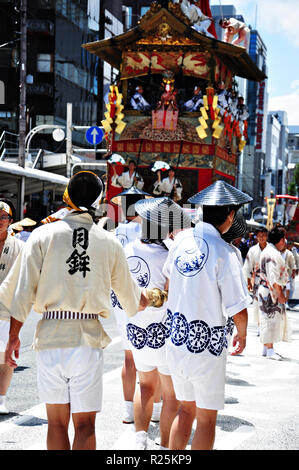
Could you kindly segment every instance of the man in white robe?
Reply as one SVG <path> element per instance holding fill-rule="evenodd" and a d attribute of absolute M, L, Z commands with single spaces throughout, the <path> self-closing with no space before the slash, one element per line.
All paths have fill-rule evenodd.
<path fill-rule="evenodd" d="M 111 185 L 117 187 L 125 189 L 129 189 L 131 187 L 135 185 L 138 189 L 142 190 L 144 183 L 143 179 L 138 173 L 136 170 L 136 164 L 134 160 L 130 160 L 128 166 L 128 171 L 125 172 L 120 175 L 117 175 L 116 168 L 114 164 L 113 167 L 114 175 L 112 176 Z"/>
<path fill-rule="evenodd" d="M 8 233 L 8 229 L 12 222 L 15 212 L 13 205 L 9 200 L 3 199 L 0 202 L 0 285 L 4 281 L 11 269 L 17 257 L 24 245 L 24 243 Z M 10 315 L 3 309 L 0 309 L 0 415 L 9 413 L 6 403 L 6 397 L 13 373 L 13 368 L 5 364 L 5 351 L 9 336 Z"/>
<path fill-rule="evenodd" d="M 200 1 L 195 0 L 191 0 L 191 2 L 185 0 L 181 0 L 181 9 L 185 15 L 189 18 L 193 28 L 197 31 L 206 35 L 215 38 L 212 34 L 208 32 L 208 29 L 212 23 L 213 19 L 203 14 L 200 5 Z"/>
<path fill-rule="evenodd" d="M 258 334 L 259 336 L 260 314 L 259 309 L 258 294 L 258 290 L 260 282 L 260 260 L 261 254 L 263 250 L 267 245 L 267 238 L 268 230 L 265 228 L 261 228 L 256 232 L 256 236 L 258 243 L 250 248 L 246 256 L 243 268 L 244 275 L 248 285 L 248 290 L 252 293 L 253 299 L 253 304 L 254 320 L 258 326 Z"/>
<path fill-rule="evenodd" d="M 101 324 L 99 317 L 108 317 L 111 309 L 110 292 L 112 287 L 129 316 L 133 315 L 147 306 L 155 304 L 155 299 L 150 300 L 145 292 L 133 280 L 121 245 L 112 234 L 98 227 L 94 222 L 94 210 L 93 205 L 102 192 L 101 180 L 91 172 L 83 171 L 78 173 L 71 178 L 64 195 L 64 200 L 73 210 L 61 220 L 41 226 L 33 232 L 9 274 L 0 287 L 0 306 L 11 314 L 9 339 L 5 353 L 6 364 L 16 368 L 20 349 L 19 333 L 33 305 L 36 312 L 41 314 L 41 319 L 37 326 L 33 344 L 37 353 L 38 375 L 38 385 L 41 401 L 46 403 L 48 422 L 47 446 L 49 450 L 70 450 L 71 446 L 68 434 L 69 422 L 72 415 L 75 431 L 73 445 L 74 450 L 96 450 L 95 423 L 96 413 L 101 410 L 103 366 L 103 349 L 110 341 Z"/>
<path fill-rule="evenodd" d="M 180 400 L 180 410 L 172 426 L 170 436 L 170 449 L 174 450 L 185 449 L 189 439 L 195 416 L 197 424 L 191 447 L 193 449 L 212 450 L 214 441 L 217 411 L 224 407 L 225 372 L 229 339 L 233 324 L 238 329 L 232 340 L 235 355 L 241 353 L 246 346 L 247 307 L 250 303 L 250 298 L 242 271 L 242 267 L 234 249 L 221 238 L 221 234 L 227 232 L 233 223 L 236 212 L 241 204 L 249 202 L 253 199 L 222 181 L 218 181 L 191 198 L 188 202 L 203 205 L 203 222 L 198 222 L 194 229 L 185 230 L 177 234 L 169 253 L 168 259 L 163 270 L 169 281 L 168 311 L 172 319 L 171 333 L 167 343 L 167 359 L 177 399 Z"/>
<path fill-rule="evenodd" d="M 224 41 L 225 42 L 231 43 L 238 46 L 243 42 L 244 47 L 247 51 L 249 50 L 250 34 L 250 29 L 246 25 L 246 24 L 234 18 L 225 19 L 219 21 L 220 26 L 226 30 L 225 32 Z M 233 38 L 237 35 L 237 38 Z"/>
<path fill-rule="evenodd" d="M 274 351 L 274 343 L 290 340 L 290 330 L 285 306 L 286 300 L 285 289 L 288 282 L 288 272 L 281 254 L 285 248 L 285 229 L 280 227 L 275 227 L 268 233 L 268 245 L 262 252 L 260 260 L 260 283 L 258 291 L 259 306 L 261 314 L 261 328 L 260 341 L 264 344 L 263 354 L 267 359 L 282 360 L 281 356 Z"/>
<path fill-rule="evenodd" d="M 168 177 L 161 180 L 161 172 L 159 171 L 157 172 L 158 178 L 154 185 L 153 194 L 156 196 L 160 196 L 171 197 L 176 203 L 182 199 L 182 192 L 183 188 L 181 183 L 179 179 L 175 177 L 175 172 L 173 168 L 168 169 Z"/>
<path fill-rule="evenodd" d="M 151 108 L 150 104 L 146 101 L 143 95 L 143 91 L 144 91 L 142 86 L 137 86 L 135 90 L 135 92 L 130 101 L 131 105 L 134 110 L 136 110 L 145 112 L 150 110 Z"/>

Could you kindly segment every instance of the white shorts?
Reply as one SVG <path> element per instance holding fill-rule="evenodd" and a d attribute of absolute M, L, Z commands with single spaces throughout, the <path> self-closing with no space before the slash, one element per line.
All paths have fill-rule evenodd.
<path fill-rule="evenodd" d="M 126 324 L 122 325 L 119 325 L 119 329 L 121 338 L 121 342 L 124 350 L 131 350 L 131 345 L 129 339 L 128 341 L 127 333 Z"/>
<path fill-rule="evenodd" d="M 2 320 L 0 320 L 0 364 L 4 364 L 5 362 L 5 353 L 6 347 L 9 337 L 10 321 Z"/>
<path fill-rule="evenodd" d="M 219 357 L 205 357 L 199 358 L 198 355 L 185 354 L 181 354 L 180 351 L 175 351 L 176 347 L 167 346 L 167 360 L 176 396 L 179 401 L 196 401 L 196 407 L 203 409 L 219 410 L 224 408 L 225 389 L 226 351 Z"/>
<path fill-rule="evenodd" d="M 48 404 L 66 404 L 70 403 L 71 409 L 71 413 L 92 412 L 98 412 L 102 409 L 103 381 L 103 350 L 95 349 L 87 347 L 79 347 L 75 348 L 60 348 L 37 351 L 37 379 L 38 389 L 41 401 Z"/>
<path fill-rule="evenodd" d="M 138 354 L 134 351 L 132 351 L 134 359 L 136 370 L 142 372 L 150 372 L 156 369 L 158 370 L 158 372 L 164 375 L 170 375 L 170 372 L 168 367 L 165 362 L 165 365 L 151 365 L 149 360 L 149 363 L 144 363 L 138 358 Z"/>

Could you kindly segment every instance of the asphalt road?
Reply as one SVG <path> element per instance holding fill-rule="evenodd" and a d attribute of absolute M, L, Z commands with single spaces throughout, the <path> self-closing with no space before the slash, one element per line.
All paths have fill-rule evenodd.
<path fill-rule="evenodd" d="M 292 343 L 277 343 L 276 351 L 284 357 L 278 362 L 261 357 L 262 346 L 257 335 L 257 331 L 250 306 L 247 347 L 241 356 L 229 356 L 227 368 L 225 409 L 218 412 L 215 446 L 215 450 L 299 450 L 299 427 L 298 423 L 299 407 L 299 310 L 289 310 L 288 315 L 292 330 Z M 35 357 L 31 347 L 34 329 L 39 316 L 32 312 L 24 325 L 22 332 L 22 346 L 18 367 L 15 371 L 8 395 L 8 406 L 11 411 L 9 415 L 0 417 L 0 450 L 46 450 L 47 422 L 44 405 L 39 402 L 36 386 L 36 376 Z M 104 391 L 103 411 L 98 414 L 96 423 L 97 433 L 97 450 L 124 450 L 128 451 L 134 448 L 134 425 L 126 425 L 121 423 L 122 411 L 122 392 L 120 375 L 123 356 L 117 327 L 113 318 L 104 321 L 106 330 L 114 340 L 105 351 Z M 149 431 L 149 449 L 158 450 L 154 440 L 159 439 L 159 425 L 151 423 Z"/>

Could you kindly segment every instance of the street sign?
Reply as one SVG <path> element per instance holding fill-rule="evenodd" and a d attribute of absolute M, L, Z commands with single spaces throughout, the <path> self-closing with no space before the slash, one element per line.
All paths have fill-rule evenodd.
<path fill-rule="evenodd" d="M 96 126 L 91 126 L 93 127 L 88 128 L 85 135 L 87 142 L 91 144 L 91 145 L 95 145 L 99 144 L 102 140 L 104 135 L 104 132 L 100 128 Z"/>

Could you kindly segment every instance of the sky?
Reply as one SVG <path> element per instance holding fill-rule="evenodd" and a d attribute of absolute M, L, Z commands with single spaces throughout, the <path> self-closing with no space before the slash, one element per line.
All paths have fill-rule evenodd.
<path fill-rule="evenodd" d="M 299 0 L 210 0 L 210 5 L 234 5 L 236 8 L 236 13 L 243 15 L 246 24 L 251 26 L 258 31 L 267 49 L 268 82 L 269 104 L 268 111 L 276 111 L 283 110 L 288 113 L 288 125 L 299 125 L 299 24 L 298 20 L 299 16 Z"/>

